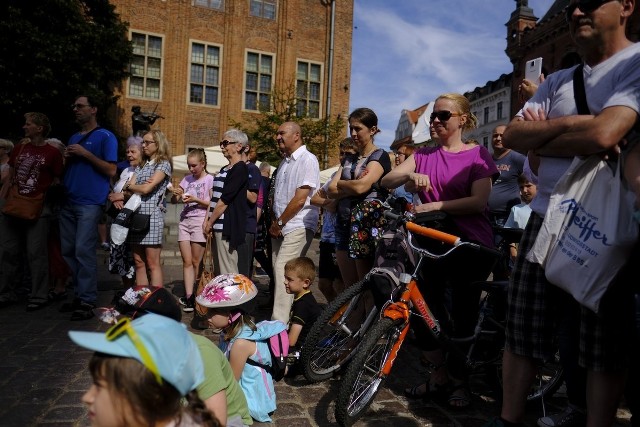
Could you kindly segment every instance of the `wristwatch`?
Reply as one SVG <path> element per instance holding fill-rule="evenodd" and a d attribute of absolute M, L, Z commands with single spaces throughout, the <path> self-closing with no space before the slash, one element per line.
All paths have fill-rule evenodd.
<path fill-rule="evenodd" d="M 277 224 L 279 227 L 283 227 L 284 224 L 282 220 L 280 219 L 277 220 Z"/>

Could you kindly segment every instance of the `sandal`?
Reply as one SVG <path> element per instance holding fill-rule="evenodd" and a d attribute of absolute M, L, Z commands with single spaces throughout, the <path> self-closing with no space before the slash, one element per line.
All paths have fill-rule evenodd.
<path fill-rule="evenodd" d="M 427 383 L 421 383 L 410 388 L 406 388 L 404 391 L 406 397 L 413 399 L 416 399 L 421 398 L 427 394 Z"/>
<path fill-rule="evenodd" d="M 405 395 L 409 398 L 416 399 L 422 398 L 428 400 L 440 400 L 447 399 L 449 395 L 450 386 L 449 382 L 441 385 L 437 384 L 431 384 L 427 382 L 426 383 L 422 383 L 412 387 L 404 390 Z"/>
<path fill-rule="evenodd" d="M 55 292 L 55 290 L 51 289 L 48 294 L 48 300 L 52 302 L 59 301 L 66 299 L 68 295 L 66 290 L 61 292 Z"/>
<path fill-rule="evenodd" d="M 448 395 L 447 402 L 450 408 L 465 408 L 470 405 L 471 401 L 470 391 L 466 383 L 461 383 L 459 384 L 450 386 L 448 389 L 449 397 Z"/>

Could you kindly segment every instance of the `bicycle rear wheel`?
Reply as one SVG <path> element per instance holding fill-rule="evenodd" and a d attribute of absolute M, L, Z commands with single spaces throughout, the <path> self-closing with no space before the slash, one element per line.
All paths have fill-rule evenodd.
<path fill-rule="evenodd" d="M 336 420 L 340 426 L 350 426 L 360 418 L 370 406 L 381 386 L 386 379 L 386 375 L 381 372 L 390 355 L 393 347 L 399 338 L 404 326 L 402 318 L 395 321 L 384 317 L 375 326 L 370 329 L 362 343 L 357 354 L 344 375 L 338 394 L 335 410 Z"/>
<path fill-rule="evenodd" d="M 316 321 L 309 332 L 301 350 L 301 363 L 302 371 L 306 379 L 313 382 L 321 381 L 329 378 L 352 358 L 355 350 L 367 330 L 377 319 L 378 311 L 373 303 L 373 298 L 369 288 L 370 284 L 366 280 L 362 280 L 351 286 L 344 291 L 333 301 L 328 305 Z"/>

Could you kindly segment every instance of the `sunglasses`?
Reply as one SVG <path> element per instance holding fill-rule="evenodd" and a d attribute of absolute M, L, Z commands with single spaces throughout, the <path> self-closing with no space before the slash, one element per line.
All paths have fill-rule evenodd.
<path fill-rule="evenodd" d="M 440 111 L 431 113 L 430 118 L 430 123 L 432 123 L 436 118 L 441 122 L 445 122 L 447 121 L 452 117 L 462 116 L 461 115 L 460 113 L 454 113 L 450 111 L 446 110 L 442 110 Z"/>
<path fill-rule="evenodd" d="M 590 13 L 597 9 L 604 4 L 614 0 L 580 0 L 576 2 L 569 4 L 566 9 L 566 19 L 569 23 L 571 21 L 574 11 L 578 8 L 584 13 Z"/>
<path fill-rule="evenodd" d="M 162 385 L 163 381 L 156 364 L 132 325 L 130 318 L 122 318 L 113 326 L 106 331 L 106 339 L 109 341 L 113 341 L 122 336 L 125 335 L 129 337 L 141 356 L 143 365 L 153 373 L 158 383 Z"/>
<path fill-rule="evenodd" d="M 235 144 L 236 142 L 234 141 L 224 140 L 220 142 L 220 147 L 223 148 L 224 148 L 231 144 Z"/>

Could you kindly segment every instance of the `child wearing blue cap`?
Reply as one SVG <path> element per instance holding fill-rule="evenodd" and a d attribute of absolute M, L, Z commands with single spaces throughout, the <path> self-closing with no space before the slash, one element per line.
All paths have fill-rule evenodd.
<path fill-rule="evenodd" d="M 197 388 L 198 394 L 207 408 L 222 424 L 228 427 L 242 427 L 253 423 L 244 393 L 237 381 L 226 357 L 218 347 L 207 337 L 190 333 L 191 338 L 196 342 L 203 362 L 205 379 Z M 107 323 L 114 323 L 119 316 L 123 315 L 135 319 L 150 313 L 164 316 L 179 322 L 182 316 L 181 309 L 172 294 L 165 288 L 149 286 L 136 286 L 117 293 L 113 300 L 114 308 L 99 309 L 98 318 Z"/>
<path fill-rule="evenodd" d="M 174 427 L 220 426 L 219 422 L 206 409 L 195 389 L 204 379 L 204 371 L 198 347 L 188 334 L 184 325 L 166 317 L 154 314 L 149 314 L 132 321 L 126 317 L 104 333 L 70 331 L 69 336 L 77 344 L 95 352 L 90 361 L 89 368 L 94 382 L 81 399 L 88 407 L 90 424 L 95 427 L 135 427 L 139 426 Z M 182 397 L 186 397 L 187 407 L 181 404 Z"/>

